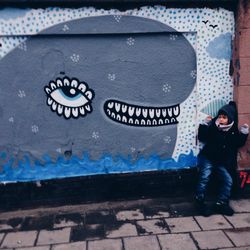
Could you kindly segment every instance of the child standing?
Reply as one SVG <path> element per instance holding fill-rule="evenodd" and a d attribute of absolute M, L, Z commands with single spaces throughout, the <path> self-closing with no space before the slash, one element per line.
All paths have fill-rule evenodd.
<path fill-rule="evenodd" d="M 205 202 L 205 194 L 211 174 L 215 172 L 220 182 L 220 187 L 218 191 L 217 201 L 215 205 L 216 212 L 230 216 L 234 214 L 233 210 L 229 205 L 229 200 L 233 183 L 232 174 L 236 169 L 237 163 L 237 154 L 238 148 L 244 145 L 247 139 L 249 131 L 249 127 L 246 123 L 238 129 L 238 116 L 236 104 L 232 101 L 219 110 L 217 116 L 213 119 L 209 116 L 204 123 L 199 125 L 198 134 L 198 139 L 205 144 L 198 156 L 199 175 L 199 179 L 195 197 L 201 213 L 202 215 L 207 216 L 211 214 Z"/>

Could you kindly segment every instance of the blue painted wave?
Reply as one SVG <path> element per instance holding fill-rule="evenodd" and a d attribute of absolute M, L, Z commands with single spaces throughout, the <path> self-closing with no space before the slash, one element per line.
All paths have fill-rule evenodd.
<path fill-rule="evenodd" d="M 147 171 L 177 169 L 190 168 L 196 166 L 197 158 L 191 151 L 189 155 L 181 154 L 176 162 L 173 158 L 165 159 L 161 159 L 158 155 L 153 155 L 147 159 L 143 157 L 139 158 L 137 161 L 133 161 L 132 158 L 124 158 L 119 156 L 114 158 L 110 155 L 106 155 L 98 160 L 91 160 L 86 152 L 81 158 L 73 156 L 68 160 L 60 156 L 55 163 L 47 154 L 43 158 L 46 163 L 42 165 L 38 160 L 34 165 L 31 164 L 28 156 L 25 156 L 23 160 L 18 162 L 18 166 L 14 167 L 13 168 L 14 158 L 12 158 L 2 166 L 2 171 L 0 171 L 0 182 L 21 182 L 34 181 L 63 178 L 67 177 L 86 176 L 102 174 L 127 173 L 133 173 Z M 6 152 L 0 152 L 1 157 L 6 156 Z"/>

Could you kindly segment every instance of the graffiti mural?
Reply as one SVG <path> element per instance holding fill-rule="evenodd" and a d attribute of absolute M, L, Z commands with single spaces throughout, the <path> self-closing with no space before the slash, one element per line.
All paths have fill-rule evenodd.
<path fill-rule="evenodd" d="M 47 95 L 47 103 L 51 108 L 52 111 L 56 111 L 59 116 L 63 114 L 66 119 L 69 119 L 70 117 L 77 118 L 80 116 L 84 116 L 88 113 L 92 113 L 91 101 L 94 96 L 94 92 L 90 89 L 88 87 L 87 83 L 81 82 L 77 79 L 70 79 L 65 77 L 62 79 L 57 77 L 56 81 L 51 81 L 44 89 Z"/>
<path fill-rule="evenodd" d="M 0 114 L 2 118 L 0 152 L 0 182 L 39 180 L 75 176 L 184 168 L 195 166 L 199 146 L 196 142 L 196 129 L 198 124 L 206 115 L 215 112 L 219 107 L 232 98 L 232 83 L 228 70 L 233 32 L 233 13 L 224 10 L 194 9 L 168 9 L 158 6 L 123 12 L 115 10 L 104 11 L 92 8 L 70 9 L 51 8 L 44 10 L 23 10 L 13 9 L 4 9 L 0 11 L 1 42 L 0 57 L 1 84 L 0 89 Z"/>

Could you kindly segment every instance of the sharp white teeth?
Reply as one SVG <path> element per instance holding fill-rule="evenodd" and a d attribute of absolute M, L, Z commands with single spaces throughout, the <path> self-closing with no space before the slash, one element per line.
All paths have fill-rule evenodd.
<path fill-rule="evenodd" d="M 80 113 L 83 115 L 85 115 L 85 111 L 84 107 L 80 107 Z"/>
<path fill-rule="evenodd" d="M 63 106 L 59 104 L 57 110 L 59 115 L 60 113 L 60 116 L 63 112 Z"/>
<path fill-rule="evenodd" d="M 115 113 L 112 112 L 111 115 L 111 117 L 115 119 L 116 117 Z"/>
<path fill-rule="evenodd" d="M 57 88 L 55 83 L 53 82 L 51 82 L 50 85 L 51 90 L 53 90 Z"/>
<path fill-rule="evenodd" d="M 49 97 L 47 101 L 48 105 L 51 105 L 53 102 L 54 101 L 50 98 Z"/>
<path fill-rule="evenodd" d="M 52 106 L 52 110 L 54 110 L 54 112 L 57 108 L 57 103 L 53 102 Z"/>
<path fill-rule="evenodd" d="M 160 109 L 156 109 L 156 116 L 159 118 L 161 114 L 161 110 Z"/>
<path fill-rule="evenodd" d="M 85 94 L 88 98 L 89 99 L 91 100 L 93 97 L 93 95 L 91 91 L 89 89 L 88 92 L 87 90 Z"/>
<path fill-rule="evenodd" d="M 147 119 L 148 110 L 146 109 L 142 109 L 142 113 L 145 119 L 146 117 Z"/>
<path fill-rule="evenodd" d="M 162 109 L 162 113 L 163 117 L 166 117 L 167 113 L 166 109 Z"/>
<path fill-rule="evenodd" d="M 133 117 L 134 111 L 135 108 L 130 106 L 128 109 L 128 113 L 131 117 L 132 115 Z"/>
<path fill-rule="evenodd" d="M 91 112 L 91 106 L 90 105 L 86 105 L 85 107 L 88 112 Z"/>
<path fill-rule="evenodd" d="M 175 116 L 178 116 L 179 114 L 179 107 L 177 105 L 175 108 L 174 106 L 173 112 Z"/>
<path fill-rule="evenodd" d="M 136 108 L 136 116 L 140 116 L 141 112 L 141 108 Z"/>
<path fill-rule="evenodd" d="M 109 116 L 111 115 L 111 111 L 108 109 L 107 108 L 107 112 Z"/>
<path fill-rule="evenodd" d="M 168 124 L 170 122 L 169 119 L 165 119 L 165 124 Z"/>
<path fill-rule="evenodd" d="M 70 111 L 71 109 L 67 107 L 65 107 L 64 112 L 65 117 L 68 118 L 70 117 L 70 113 L 72 113 Z"/>
<path fill-rule="evenodd" d="M 72 111 L 72 113 L 74 117 L 78 117 L 78 108 L 73 108 Z"/>
<path fill-rule="evenodd" d="M 151 121 L 149 120 L 147 120 L 147 125 L 151 125 Z"/>
<path fill-rule="evenodd" d="M 71 86 L 75 88 L 79 87 L 78 86 L 78 81 L 75 79 L 74 78 L 71 82 Z"/>
<path fill-rule="evenodd" d="M 121 116 L 118 114 L 116 119 L 119 121 L 121 121 Z"/>
<path fill-rule="evenodd" d="M 120 103 L 115 103 L 115 108 L 118 113 L 120 110 L 120 105 L 121 107 Z"/>
<path fill-rule="evenodd" d="M 64 86 L 70 86 L 70 83 L 68 78 L 64 78 L 63 82 L 64 84 Z"/>
<path fill-rule="evenodd" d="M 85 92 L 87 88 L 85 84 L 81 83 L 78 87 L 79 90 L 84 93 Z"/>
<path fill-rule="evenodd" d="M 133 124 L 133 119 L 131 117 L 128 122 L 129 124 Z"/>
<path fill-rule="evenodd" d="M 127 119 L 124 115 L 122 118 L 122 122 L 127 123 Z"/>
<path fill-rule="evenodd" d="M 137 118 L 135 121 L 135 124 L 139 125 L 139 120 Z"/>
<path fill-rule="evenodd" d="M 60 80 L 62 79 L 57 79 L 56 82 L 58 87 L 62 87 L 63 85 L 62 81 Z"/>
<path fill-rule="evenodd" d="M 127 110 L 127 105 L 122 105 L 122 111 L 124 114 Z"/>
<path fill-rule="evenodd" d="M 51 93 L 51 89 L 48 87 L 46 87 L 45 90 L 47 94 L 50 94 Z"/>
<path fill-rule="evenodd" d="M 108 105 L 109 108 L 112 109 L 114 105 L 114 102 L 109 102 Z"/>
<path fill-rule="evenodd" d="M 141 120 L 141 125 L 146 125 L 146 123 L 144 119 Z"/>
<path fill-rule="evenodd" d="M 172 123 L 176 122 L 175 118 L 171 118 L 171 122 L 174 122 Z"/>
<path fill-rule="evenodd" d="M 171 117 L 172 117 L 172 108 L 168 108 L 168 116 Z"/>
<path fill-rule="evenodd" d="M 161 119 L 159 119 L 158 123 L 159 125 L 163 125 L 163 120 Z"/>
<path fill-rule="evenodd" d="M 154 109 L 149 109 L 149 116 L 152 118 L 154 118 Z"/>
<path fill-rule="evenodd" d="M 153 125 L 157 125 L 157 121 L 154 119 L 152 123 Z"/>

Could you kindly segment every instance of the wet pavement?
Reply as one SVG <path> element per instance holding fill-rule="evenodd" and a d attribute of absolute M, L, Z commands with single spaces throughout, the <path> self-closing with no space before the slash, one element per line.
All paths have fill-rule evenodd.
<path fill-rule="evenodd" d="M 79 250 L 162 250 L 225 249 L 234 249 L 243 250 L 250 249 L 250 199 L 242 199 L 230 201 L 236 213 L 232 217 L 215 214 L 209 217 L 200 216 L 197 212 L 192 201 L 165 199 L 160 199 L 147 199 L 86 204 L 56 207 L 42 207 L 34 209 L 30 209 L 11 211 L 2 211 L 0 214 L 0 249 L 45 250 Z"/>

